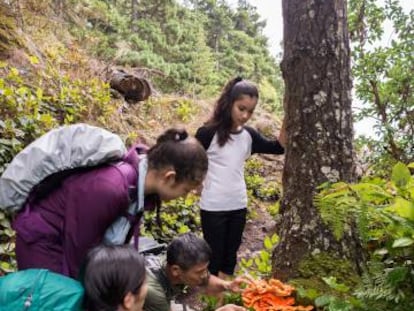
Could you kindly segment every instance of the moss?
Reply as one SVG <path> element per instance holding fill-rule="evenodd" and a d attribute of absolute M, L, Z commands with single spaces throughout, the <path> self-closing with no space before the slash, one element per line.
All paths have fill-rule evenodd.
<path fill-rule="evenodd" d="M 296 298 L 297 304 L 306 305 L 313 304 L 315 299 L 316 298 L 323 295 L 331 295 L 335 294 L 333 289 L 331 289 L 319 276 L 315 276 L 310 278 L 296 278 L 289 281 L 289 284 L 291 284 L 296 288 L 298 293 Z M 298 291 L 299 288 L 302 291 Z"/>
<path fill-rule="evenodd" d="M 311 256 L 302 261 L 299 265 L 299 273 L 301 277 L 306 278 L 310 278 L 314 276 L 322 277 L 326 277 L 331 276 L 335 277 L 339 283 L 343 283 L 349 286 L 354 286 L 359 283 L 359 277 L 356 273 L 352 264 L 349 260 L 338 258 L 325 252 L 326 253 L 322 252 Z"/>
<path fill-rule="evenodd" d="M 324 295 L 336 297 L 342 299 L 349 299 L 355 287 L 359 282 L 359 278 L 350 262 L 344 259 L 335 257 L 328 253 L 320 253 L 315 255 L 311 255 L 299 264 L 299 277 L 288 281 L 298 289 L 297 302 L 303 305 L 312 304 L 317 297 Z M 338 291 L 331 287 L 321 278 L 326 277 L 335 277 L 337 283 L 346 285 L 351 290 L 347 291 Z"/>
<path fill-rule="evenodd" d="M 343 297 L 347 295 L 347 293 L 337 291 L 330 287 L 322 278 L 325 277 L 335 277 L 337 282 L 337 283 L 345 285 L 351 289 L 350 292 L 359 282 L 359 277 L 354 270 L 352 264 L 347 260 L 333 256 L 328 253 L 318 253 L 320 254 L 312 255 L 304 260 L 299 265 L 299 277 L 288 281 L 297 288 L 301 288 L 305 290 L 307 298 L 312 300 L 318 296 L 325 295 L 330 295 L 344 298 Z M 301 298 L 297 301 L 301 303 L 309 303 L 306 298 Z M 312 291 L 312 295 L 307 294 Z"/>

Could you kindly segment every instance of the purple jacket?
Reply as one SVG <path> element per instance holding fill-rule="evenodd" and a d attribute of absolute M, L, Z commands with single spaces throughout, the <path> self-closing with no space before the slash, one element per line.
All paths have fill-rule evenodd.
<path fill-rule="evenodd" d="M 75 173 L 64 180 L 61 187 L 55 190 L 43 200 L 35 203 L 30 203 L 30 199 L 13 223 L 13 228 L 17 231 L 16 244 L 16 255 L 19 269 L 36 268 L 44 268 L 76 278 L 80 267 L 88 251 L 93 247 L 100 244 L 107 228 L 120 216 L 126 213 L 129 205 L 129 193 L 137 193 L 130 188 L 136 187 L 138 174 L 138 155 L 135 147 L 130 149 L 124 159 L 118 164 L 101 167 L 82 173 Z M 154 207 L 154 201 L 145 200 L 146 210 Z"/>

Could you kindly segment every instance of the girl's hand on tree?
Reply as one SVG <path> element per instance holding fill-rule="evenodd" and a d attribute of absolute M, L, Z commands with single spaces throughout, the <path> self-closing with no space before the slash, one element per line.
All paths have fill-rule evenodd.
<path fill-rule="evenodd" d="M 282 124 L 279 135 L 278 140 L 281 145 L 285 148 L 286 148 L 287 138 L 286 128 L 286 124 L 285 117 L 282 122 Z"/>

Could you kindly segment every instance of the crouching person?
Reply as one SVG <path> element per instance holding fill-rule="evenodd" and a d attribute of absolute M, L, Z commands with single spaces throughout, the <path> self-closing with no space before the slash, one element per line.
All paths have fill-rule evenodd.
<path fill-rule="evenodd" d="M 139 254 L 136 250 L 128 246 L 98 246 L 88 253 L 84 269 L 83 283 L 85 291 L 85 300 L 84 302 L 86 310 L 91 311 L 141 311 L 147 291 L 145 266 L 143 256 Z"/>
<path fill-rule="evenodd" d="M 182 292 L 185 286 L 194 287 L 201 287 L 207 295 L 215 295 L 227 290 L 236 292 L 240 290 L 241 279 L 237 278 L 232 281 L 223 280 L 209 273 L 208 268 L 211 252 L 210 248 L 206 241 L 192 233 L 187 233 L 173 239 L 167 248 L 166 262 L 162 263 L 155 261 L 147 263 L 148 293 L 145 300 L 144 307 L 144 311 L 170 311 L 170 303 L 176 296 Z M 235 305 L 226 305 L 217 310 L 224 311 L 241 311 L 246 309 Z"/>

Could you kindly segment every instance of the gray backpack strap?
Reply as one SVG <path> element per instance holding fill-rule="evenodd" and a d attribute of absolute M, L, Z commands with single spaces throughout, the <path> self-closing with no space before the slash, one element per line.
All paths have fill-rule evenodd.
<path fill-rule="evenodd" d="M 144 209 L 144 185 L 147 169 L 147 160 L 145 155 L 141 155 L 139 163 L 137 186 L 137 196 L 135 201 L 131 201 L 126 215 L 121 216 L 106 230 L 103 241 L 107 245 L 121 245 L 125 243 L 129 234 L 130 230 L 134 230 L 134 244 L 136 249 L 138 250 L 138 245 L 139 225 Z"/>

